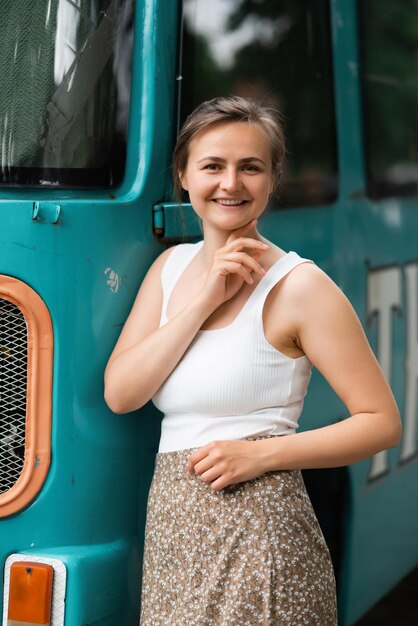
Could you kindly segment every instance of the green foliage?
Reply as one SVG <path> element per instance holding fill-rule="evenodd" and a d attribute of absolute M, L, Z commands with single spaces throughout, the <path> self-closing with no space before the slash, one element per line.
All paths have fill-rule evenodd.
<path fill-rule="evenodd" d="M 403 0 L 395 3 L 388 0 L 382 0 L 378 3 L 366 0 L 360 4 L 360 21 L 362 37 L 362 62 L 363 90 L 365 109 L 365 134 L 369 173 L 372 185 L 394 185 L 398 176 L 398 184 L 404 184 L 409 177 L 410 183 L 418 184 L 418 166 L 414 177 L 412 173 L 413 167 L 418 165 L 418 4 L 417 0 Z M 393 166 L 398 166 L 398 173 L 394 172 Z"/>

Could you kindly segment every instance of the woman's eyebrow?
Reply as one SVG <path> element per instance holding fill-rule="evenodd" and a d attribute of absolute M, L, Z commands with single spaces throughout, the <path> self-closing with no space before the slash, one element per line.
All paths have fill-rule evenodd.
<path fill-rule="evenodd" d="M 239 160 L 240 163 L 246 163 L 254 161 L 258 161 L 265 165 L 265 163 L 262 159 L 258 157 L 253 156 L 251 157 L 247 157 Z"/>
<path fill-rule="evenodd" d="M 246 157 L 238 160 L 238 163 L 246 163 L 256 161 L 258 161 L 265 165 L 265 162 L 260 158 L 258 157 L 252 156 L 250 157 Z M 206 160 L 209 160 L 217 162 L 225 162 L 226 160 L 220 157 L 214 156 L 209 156 L 201 158 L 197 162 L 199 163 Z"/>

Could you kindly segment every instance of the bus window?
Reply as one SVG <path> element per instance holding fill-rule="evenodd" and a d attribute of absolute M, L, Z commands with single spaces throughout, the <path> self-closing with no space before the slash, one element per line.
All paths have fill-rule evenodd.
<path fill-rule="evenodd" d="M 402 2 L 363 0 L 358 3 L 360 25 L 362 68 L 362 82 L 364 117 L 364 132 L 368 188 L 368 194 L 375 198 L 417 195 L 418 189 L 418 119 L 417 115 L 418 103 L 418 0 L 406 0 Z"/>
<path fill-rule="evenodd" d="M 124 172 L 130 85 L 130 71 L 133 21 L 132 0 L 78 0 L 78 2 L 58 1 L 28 3 L 24 0 L 5 0 L 0 4 L 2 55 L 0 67 L 0 186 L 30 185 L 78 187 L 91 186 L 112 187 L 121 182 Z"/>
<path fill-rule="evenodd" d="M 283 207 L 331 203 L 336 197 L 338 180 L 335 117 L 333 90 L 329 3 L 287 0 L 248 2 L 237 0 L 184 0 L 183 41 L 181 52 L 181 72 L 180 122 L 201 101 L 220 95 L 238 95 L 255 98 L 282 111 L 288 147 L 287 163 L 278 194 L 273 201 L 273 207 Z"/>

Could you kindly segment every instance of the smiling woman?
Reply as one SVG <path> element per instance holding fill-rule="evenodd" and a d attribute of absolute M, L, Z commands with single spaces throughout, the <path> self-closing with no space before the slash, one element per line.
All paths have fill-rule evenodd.
<path fill-rule="evenodd" d="M 284 157 L 283 133 L 274 112 L 251 100 L 235 97 L 206 101 L 187 119 L 176 146 L 172 165 L 177 190 L 186 190 L 203 226 L 204 239 L 196 244 L 182 244 L 163 252 L 150 268 L 108 364 L 105 377 L 106 401 L 115 412 L 127 412 L 143 406 L 150 398 L 164 414 L 160 443 L 148 501 L 143 574 L 141 626 L 204 624 L 208 626 L 270 624 L 316 626 L 335 626 L 337 622 L 335 579 L 328 549 L 303 482 L 300 469 L 341 466 L 359 460 L 400 442 L 400 418 L 394 398 L 372 352 L 353 308 L 334 282 L 309 260 L 275 246 L 258 232 L 257 224 L 280 175 Z M 352 415 L 343 422 L 296 434 L 313 364 L 321 371 Z"/>

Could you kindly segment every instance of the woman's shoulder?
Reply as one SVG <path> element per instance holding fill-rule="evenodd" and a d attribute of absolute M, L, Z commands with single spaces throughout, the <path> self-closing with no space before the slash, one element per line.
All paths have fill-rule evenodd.
<path fill-rule="evenodd" d="M 156 272 L 161 272 L 162 269 L 171 255 L 177 250 L 181 247 L 189 244 L 178 244 L 169 247 L 165 249 L 157 256 L 149 267 L 149 271 Z"/>
<path fill-rule="evenodd" d="M 337 311 L 351 305 L 343 292 L 330 276 L 316 264 L 313 259 L 307 258 L 298 253 L 293 252 L 292 257 L 296 262 L 286 274 L 280 282 L 275 285 L 269 296 L 270 306 L 277 304 L 278 309 L 284 306 L 294 319 L 306 318 L 313 314 L 319 314 L 327 307 Z"/>
<path fill-rule="evenodd" d="M 169 268 L 170 260 L 173 261 L 184 255 L 193 254 L 203 242 L 198 242 L 197 244 L 183 243 L 178 244 L 168 247 L 157 256 L 150 266 L 144 279 L 144 282 L 154 281 L 156 279 L 160 279 L 164 272 Z"/>
<path fill-rule="evenodd" d="M 331 277 L 312 259 L 295 253 L 296 260 L 300 260 L 295 265 L 289 275 L 291 279 L 288 281 L 289 289 L 295 295 L 302 297 L 306 296 L 311 297 L 314 291 L 320 293 L 326 291 L 343 293 Z"/>
<path fill-rule="evenodd" d="M 169 257 L 175 254 L 184 254 L 188 252 L 192 253 L 197 250 L 203 245 L 203 241 L 199 241 L 196 243 L 181 243 L 171 246 L 167 248 L 162 252 L 156 258 L 153 264 L 157 265 L 164 265 Z"/>
<path fill-rule="evenodd" d="M 177 246 L 171 246 L 160 253 L 153 261 L 149 267 L 144 279 L 143 283 L 160 277 L 163 269 L 165 265 L 173 250 Z"/>
<path fill-rule="evenodd" d="M 285 278 L 281 286 L 280 297 L 282 301 L 286 302 L 286 307 L 300 324 L 309 323 L 319 316 L 324 318 L 330 315 L 341 316 L 345 314 L 352 314 L 353 308 L 350 302 L 342 290 L 327 273 L 314 262 L 299 262 Z M 302 257 L 303 261 L 313 260 Z"/>

